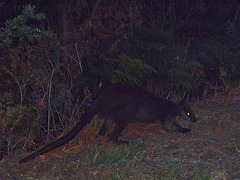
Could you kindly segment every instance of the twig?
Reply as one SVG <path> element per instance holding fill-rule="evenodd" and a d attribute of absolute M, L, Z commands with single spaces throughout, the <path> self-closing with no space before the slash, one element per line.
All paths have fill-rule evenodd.
<path fill-rule="evenodd" d="M 75 43 L 75 48 L 77 55 L 78 59 L 78 63 L 80 67 L 81 72 L 83 72 L 82 63 L 81 62 L 81 58 L 79 54 L 78 47 L 78 42 Z"/>

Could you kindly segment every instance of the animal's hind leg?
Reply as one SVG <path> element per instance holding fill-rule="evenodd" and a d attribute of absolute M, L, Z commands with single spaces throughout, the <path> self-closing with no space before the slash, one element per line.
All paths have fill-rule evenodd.
<path fill-rule="evenodd" d="M 111 124 L 111 122 L 108 118 L 107 120 L 105 120 L 103 124 L 100 129 L 99 128 L 98 135 L 99 135 L 103 136 L 107 134 L 106 133 L 109 128 Z"/>
<path fill-rule="evenodd" d="M 115 120 L 114 118 L 115 125 L 114 129 L 110 135 L 109 137 L 113 142 L 118 144 L 123 143 L 127 143 L 127 141 L 120 141 L 118 140 L 120 135 L 121 135 L 123 131 L 128 125 L 132 120 L 136 114 L 138 109 L 137 106 L 130 104 L 122 104 L 120 108 L 119 106 L 117 113 L 115 115 Z"/>
<path fill-rule="evenodd" d="M 109 137 L 110 137 L 110 138 L 113 142 L 118 144 L 121 143 L 127 143 L 127 141 L 119 141 L 118 139 L 119 137 L 122 133 L 125 128 L 126 128 L 128 124 L 117 124 L 116 122 L 116 124 L 113 131 L 112 132 Z"/>

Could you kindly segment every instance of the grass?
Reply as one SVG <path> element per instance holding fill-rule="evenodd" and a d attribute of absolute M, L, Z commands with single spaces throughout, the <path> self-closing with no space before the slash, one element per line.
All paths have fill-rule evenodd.
<path fill-rule="evenodd" d="M 155 179 L 167 180 L 190 179 L 196 180 L 225 179 L 240 179 L 240 124 L 239 117 L 240 97 L 228 97 L 219 101 L 214 100 L 206 102 L 202 101 L 194 103 L 194 108 L 198 117 L 198 122 L 191 126 L 192 132 L 186 134 L 176 133 L 165 133 L 159 124 L 150 125 L 140 124 L 134 124 L 129 126 L 124 133 L 123 137 L 130 140 L 129 145 L 114 145 L 105 139 L 96 139 L 95 134 L 96 130 L 93 122 L 92 127 L 87 128 L 77 137 L 68 144 L 32 161 L 22 165 L 16 164 L 19 159 L 17 155 L 13 154 L 0 164 L 0 179 L 62 179 L 90 179 Z"/>

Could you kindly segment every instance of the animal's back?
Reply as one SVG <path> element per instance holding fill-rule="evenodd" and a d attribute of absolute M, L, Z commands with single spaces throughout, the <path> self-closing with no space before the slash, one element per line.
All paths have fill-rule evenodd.
<path fill-rule="evenodd" d="M 164 116 L 170 110 L 174 112 L 175 104 L 169 101 L 160 98 L 154 95 L 149 92 L 137 87 L 128 85 L 120 85 L 116 84 L 109 87 L 105 90 L 103 94 L 99 96 L 93 105 L 94 111 L 98 114 L 106 118 L 111 118 L 117 121 L 121 119 L 121 121 L 125 120 L 130 122 L 131 121 L 144 121 L 142 122 L 150 121 L 154 121 Z"/>

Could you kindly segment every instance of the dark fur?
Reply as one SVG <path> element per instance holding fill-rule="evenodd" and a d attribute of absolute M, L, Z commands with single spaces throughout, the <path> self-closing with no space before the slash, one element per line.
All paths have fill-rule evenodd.
<path fill-rule="evenodd" d="M 24 163 L 36 157 L 60 146 L 66 143 L 75 137 L 79 132 L 81 130 L 89 123 L 92 117 L 96 114 L 105 119 L 105 121 L 98 133 L 100 135 L 105 135 L 112 121 L 115 121 L 115 126 L 112 132 L 109 136 L 113 142 L 118 143 L 118 139 L 122 132 L 128 125 L 129 123 L 137 121 L 140 122 L 152 123 L 153 122 L 160 121 L 165 129 L 168 131 L 182 132 L 183 133 L 190 131 L 190 129 L 179 126 L 175 121 L 177 116 L 187 115 L 192 122 L 196 122 L 196 119 L 190 108 L 183 102 L 176 104 L 172 102 L 158 97 L 140 88 L 126 85 L 112 85 L 103 92 L 93 103 L 90 107 L 86 108 L 86 112 L 81 118 L 81 119 L 71 131 L 67 134 L 61 138 L 47 145 L 38 151 L 27 157 L 19 161 L 19 163 Z"/>

